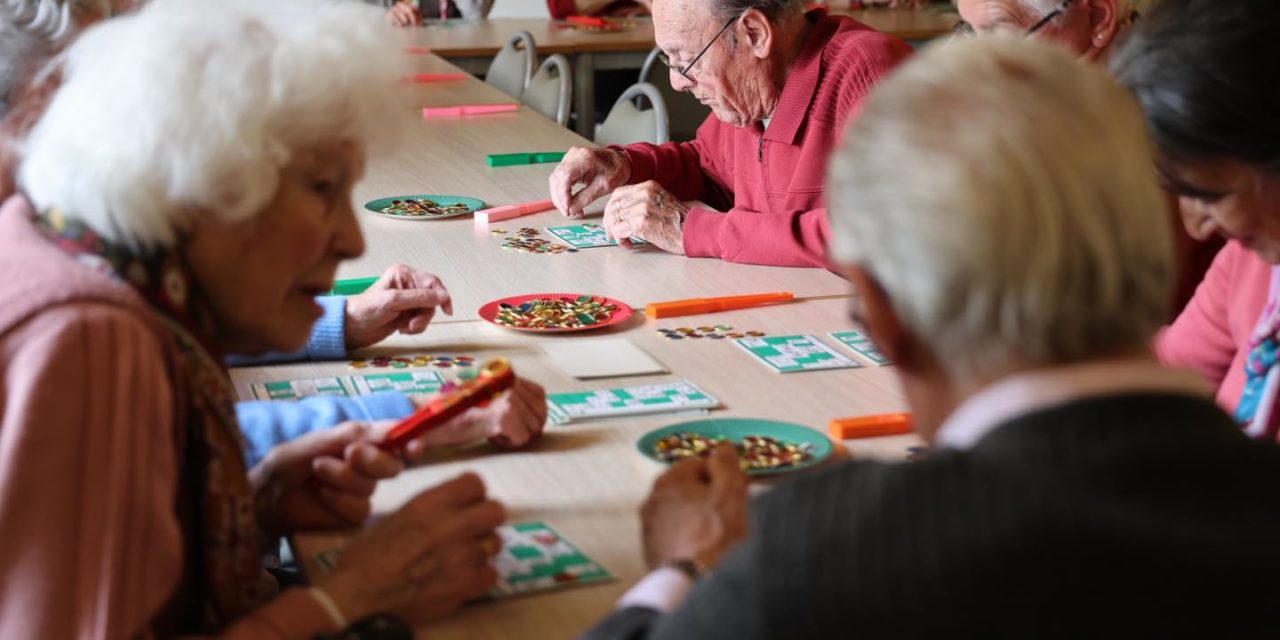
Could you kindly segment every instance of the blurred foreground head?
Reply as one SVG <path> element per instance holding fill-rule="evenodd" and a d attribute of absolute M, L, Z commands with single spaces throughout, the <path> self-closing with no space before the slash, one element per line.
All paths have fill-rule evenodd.
<path fill-rule="evenodd" d="M 897 362 L 920 429 L 928 434 L 957 400 L 1000 378 L 1021 371 L 1145 353 L 1153 334 L 1166 317 L 1174 269 L 1171 235 L 1141 116 L 1134 101 L 1099 69 L 1029 38 L 962 39 L 930 48 L 880 85 L 848 132 L 829 169 L 831 253 L 860 293 L 857 314 L 888 357 Z"/>

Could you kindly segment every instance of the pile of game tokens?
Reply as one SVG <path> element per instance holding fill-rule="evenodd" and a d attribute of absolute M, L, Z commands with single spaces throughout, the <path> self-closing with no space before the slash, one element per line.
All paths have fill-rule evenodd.
<path fill-rule="evenodd" d="M 546 329 L 577 328 L 595 325 L 609 320 L 618 307 L 610 303 L 602 296 L 581 295 L 575 298 L 540 298 L 524 302 L 517 305 L 501 303 L 495 321 L 499 324 L 520 328 Z"/>
<path fill-rule="evenodd" d="M 393 200 L 391 206 L 380 209 L 382 213 L 392 215 L 408 217 L 435 217 L 460 214 L 471 210 L 466 204 L 459 203 L 448 205 L 443 205 L 428 199 L 406 199 L 404 200 Z"/>
<path fill-rule="evenodd" d="M 736 444 L 741 466 L 745 470 L 770 470 L 788 467 L 813 459 L 812 445 L 808 443 L 798 445 L 784 442 L 768 436 L 745 436 L 741 442 Z M 663 461 L 674 462 L 684 458 L 697 457 L 706 457 L 717 444 L 727 440 L 726 438 L 711 438 L 696 433 L 681 432 L 670 435 L 658 441 L 655 447 L 655 454 Z"/>
<path fill-rule="evenodd" d="M 523 228 L 517 231 L 518 239 L 514 237 L 506 238 L 501 245 L 503 249 L 517 251 L 522 253 L 551 254 L 576 253 L 578 249 L 536 237 L 539 232 L 532 228 Z M 490 232 L 496 235 L 503 235 L 507 231 L 500 229 L 494 229 Z"/>
<path fill-rule="evenodd" d="M 370 359 L 354 359 L 348 362 L 350 368 L 356 369 L 375 368 L 391 368 L 398 369 L 431 367 L 444 369 L 449 368 L 469 368 L 475 366 L 475 358 L 467 355 L 455 356 L 410 355 L 412 356 L 383 356 Z"/>
<path fill-rule="evenodd" d="M 756 331 L 739 332 L 733 331 L 733 327 L 726 325 L 717 325 L 713 326 L 705 326 L 694 328 L 683 327 L 674 329 L 661 328 L 657 329 L 658 333 L 671 340 L 694 339 L 708 338 L 718 340 L 727 338 L 734 339 L 746 337 L 762 337 L 766 335 L 764 332 Z"/>

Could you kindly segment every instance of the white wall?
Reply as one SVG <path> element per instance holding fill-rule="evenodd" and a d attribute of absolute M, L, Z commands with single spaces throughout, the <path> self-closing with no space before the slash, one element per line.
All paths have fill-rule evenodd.
<path fill-rule="evenodd" d="M 549 14 L 545 0 L 494 0 L 494 5 L 489 18 L 526 18 L 531 17 L 548 18 Z"/>

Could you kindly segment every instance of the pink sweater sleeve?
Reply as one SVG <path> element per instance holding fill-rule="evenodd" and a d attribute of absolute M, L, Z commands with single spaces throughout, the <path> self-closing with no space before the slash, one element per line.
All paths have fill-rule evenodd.
<path fill-rule="evenodd" d="M 1165 328 L 1158 334 L 1154 345 L 1157 356 L 1166 365 L 1193 368 L 1200 372 L 1215 390 L 1220 387 L 1236 354 L 1238 347 L 1232 333 L 1229 321 L 1229 308 L 1233 294 L 1233 284 L 1237 279 L 1237 268 L 1242 251 L 1247 251 L 1235 243 L 1229 243 L 1216 257 L 1191 300 L 1171 325 Z"/>
<path fill-rule="evenodd" d="M 126 310 L 104 304 L 80 303 L 51 309 L 0 337 L 0 409 L 0 592 L 0 638 L 120 638 L 149 636 L 152 620 L 170 599 L 182 573 L 183 539 L 174 510 L 179 471 L 174 438 L 172 394 L 161 344 L 145 323 Z M 228 631 L 234 636 L 263 638 L 304 637 L 330 628 L 322 610 L 305 593 L 285 594 Z"/>

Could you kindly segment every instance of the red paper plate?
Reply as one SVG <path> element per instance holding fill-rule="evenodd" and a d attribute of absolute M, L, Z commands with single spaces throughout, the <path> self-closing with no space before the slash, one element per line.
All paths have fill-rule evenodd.
<path fill-rule="evenodd" d="M 564 333 L 596 330 L 618 324 L 626 320 L 632 315 L 633 311 L 629 306 L 615 299 L 598 295 L 560 292 L 558 293 L 538 293 L 507 297 L 486 303 L 478 311 L 479 316 L 486 321 L 500 327 L 513 330 L 540 333 Z M 536 299 L 555 298 L 573 300 L 585 296 L 590 297 L 601 305 L 616 305 L 616 309 L 608 320 L 601 321 L 596 324 L 574 327 L 541 328 L 516 326 L 499 323 L 497 319 L 502 305 L 507 304 L 515 307 Z"/>

